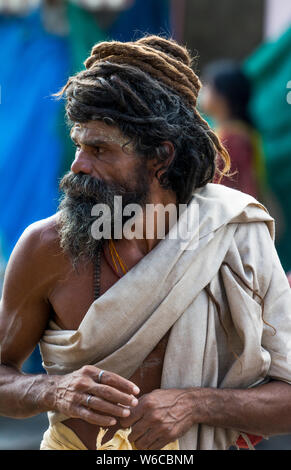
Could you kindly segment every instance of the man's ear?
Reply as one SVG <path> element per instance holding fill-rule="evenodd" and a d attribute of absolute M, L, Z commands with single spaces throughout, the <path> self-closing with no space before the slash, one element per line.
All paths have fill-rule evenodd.
<path fill-rule="evenodd" d="M 164 141 L 156 150 L 157 157 L 155 158 L 153 168 L 154 166 L 155 173 L 158 172 L 158 176 L 160 177 L 163 172 L 165 172 L 172 162 L 175 156 L 175 148 L 172 142 L 170 141 Z"/>

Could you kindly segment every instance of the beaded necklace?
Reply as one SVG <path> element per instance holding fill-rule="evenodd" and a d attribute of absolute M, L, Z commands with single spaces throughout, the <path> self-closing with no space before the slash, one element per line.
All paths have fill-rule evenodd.
<path fill-rule="evenodd" d="M 100 295 L 100 288 L 101 268 L 101 246 L 99 245 L 97 249 L 96 259 L 96 263 L 94 265 L 93 288 L 94 294 L 94 300 L 96 300 Z"/>

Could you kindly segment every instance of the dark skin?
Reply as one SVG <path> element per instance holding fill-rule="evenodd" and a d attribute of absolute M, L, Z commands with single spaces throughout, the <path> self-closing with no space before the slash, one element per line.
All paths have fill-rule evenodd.
<path fill-rule="evenodd" d="M 88 449 L 95 449 L 99 426 L 110 428 L 103 442 L 107 442 L 118 428 L 132 426 L 132 432 L 129 437 L 138 449 L 160 449 L 183 435 L 197 422 L 213 426 L 238 429 L 245 432 L 262 435 L 291 433 L 291 386 L 277 380 L 250 390 L 221 390 L 206 388 L 160 389 L 162 367 L 169 331 L 129 380 L 107 370 L 102 377 L 102 384 L 97 383 L 98 367 L 89 365 L 64 376 L 21 374 L 21 366 L 43 335 L 49 320 L 53 319 L 62 328 L 72 330 L 77 329 L 93 301 L 93 263 L 83 262 L 78 273 L 74 272 L 68 256 L 60 249 L 56 225 L 58 213 L 51 217 L 30 226 L 20 238 L 12 254 L 7 267 L 0 309 L 0 331 L 1 353 L 0 380 L 0 414 L 16 418 L 24 418 L 54 409 L 71 417 L 63 423 L 73 429 Z M 125 152 L 122 147 L 127 140 L 118 130 L 99 122 L 91 122 L 74 128 L 72 136 L 78 147 L 72 169 L 75 173 L 82 172 L 110 181 L 119 181 L 130 176 L 136 162 L 136 156 L 130 147 Z M 116 244 L 117 250 L 129 269 L 141 260 L 160 240 L 138 240 L 118 240 Z M 161 189 L 154 175 L 157 168 L 155 161 L 150 161 L 148 167 L 150 182 L 150 203 L 176 203 L 175 193 Z M 112 269 L 108 247 L 105 247 L 105 253 L 102 257 L 101 295 L 119 279 Z M 164 142 L 169 154 L 169 163 L 174 154 L 171 142 Z M 90 406 L 85 405 L 89 393 L 93 395 Z M 139 399 L 132 403 L 134 395 Z"/>

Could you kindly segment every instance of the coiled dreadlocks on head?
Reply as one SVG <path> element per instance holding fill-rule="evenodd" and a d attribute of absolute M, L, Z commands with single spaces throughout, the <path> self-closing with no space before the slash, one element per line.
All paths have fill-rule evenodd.
<path fill-rule="evenodd" d="M 171 141 L 175 149 L 175 155 L 170 165 L 161 167 L 156 175 L 163 188 L 172 190 L 177 194 L 177 203 L 189 203 L 194 190 L 212 181 L 217 172 L 222 177 L 230 169 L 230 158 L 219 139 L 195 108 L 201 83 L 197 76 L 191 68 L 192 59 L 186 48 L 180 46 L 174 41 L 155 36 L 148 36 L 133 42 L 124 43 L 115 41 L 99 43 L 93 47 L 91 55 L 85 62 L 86 69 L 71 77 L 65 86 L 57 95 L 67 97 L 66 110 L 70 122 L 87 122 L 93 120 L 103 120 L 108 124 L 116 125 L 133 143 L 136 153 L 148 159 L 156 158 L 159 163 L 165 163 L 169 156 L 162 142 Z M 225 165 L 221 171 L 218 167 L 219 160 Z M 160 176 L 159 171 L 167 169 Z"/>

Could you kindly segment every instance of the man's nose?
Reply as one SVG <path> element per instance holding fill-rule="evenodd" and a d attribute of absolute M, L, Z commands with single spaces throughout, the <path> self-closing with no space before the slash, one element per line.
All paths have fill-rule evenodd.
<path fill-rule="evenodd" d="M 85 174 L 91 175 L 92 173 L 92 163 L 90 159 L 86 154 L 84 151 L 80 150 L 80 151 L 76 153 L 75 158 L 71 166 L 71 171 L 77 174 L 81 172 Z"/>

